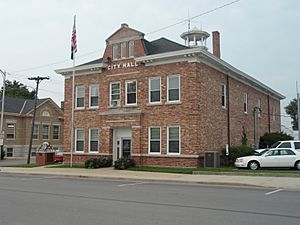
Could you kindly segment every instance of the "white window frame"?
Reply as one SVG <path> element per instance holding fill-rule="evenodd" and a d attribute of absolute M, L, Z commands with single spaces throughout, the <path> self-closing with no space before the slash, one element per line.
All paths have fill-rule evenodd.
<path fill-rule="evenodd" d="M 179 74 L 175 74 L 177 75 L 171 75 L 167 76 L 167 102 L 170 103 L 176 103 L 181 101 L 181 79 Z M 179 99 L 177 100 L 170 101 L 169 98 L 169 79 L 174 77 L 178 77 L 178 87 L 179 95 Z"/>
<path fill-rule="evenodd" d="M 50 124 L 42 124 L 42 139 L 45 140 L 49 140 L 50 138 L 49 139 L 50 134 L 49 136 L 50 130 Z M 48 126 L 48 136 L 47 134 L 48 138 L 44 138 L 44 126 Z"/>
<path fill-rule="evenodd" d="M 85 142 L 84 138 L 85 140 L 84 128 L 76 128 L 75 131 L 75 152 L 82 152 L 80 153 L 84 152 L 84 146 Z M 77 132 L 78 130 L 82 130 L 83 132 L 83 140 L 79 140 L 79 141 L 83 141 L 83 150 L 82 151 L 78 151 L 77 148 L 77 140 L 78 142 L 77 137 Z"/>
<path fill-rule="evenodd" d="M 99 129 L 97 128 L 89 128 L 89 144 L 88 149 L 89 147 L 89 153 L 98 153 L 99 151 Z M 96 141 L 96 140 L 91 140 L 91 130 L 97 130 L 97 146 L 97 151 L 91 151 L 91 141 Z"/>
<path fill-rule="evenodd" d="M 6 157 L 10 158 L 13 157 L 14 157 L 14 148 L 10 147 L 6 148 Z M 11 156 L 8 156 L 8 149 L 13 151 L 11 151 Z"/>
<path fill-rule="evenodd" d="M 37 124 L 33 125 L 38 127 L 37 128 L 36 133 L 34 132 L 35 130 L 34 128 L 33 133 L 33 140 L 38 140 L 39 138 L 39 124 Z M 37 136 L 37 138 L 34 138 L 35 133 Z"/>
<path fill-rule="evenodd" d="M 148 85 L 148 99 L 149 99 L 148 103 L 151 104 L 160 104 L 161 102 L 161 77 L 159 76 L 155 76 L 157 77 L 153 77 L 149 78 Z M 151 85 L 151 81 L 153 80 L 157 80 L 155 79 L 159 79 L 159 90 L 160 94 L 159 98 L 160 97 L 159 101 L 156 101 L 152 102 L 151 99 L 151 90 L 152 92 Z M 152 90 L 155 91 L 159 91 L 157 90 Z"/>
<path fill-rule="evenodd" d="M 111 107 L 120 107 L 121 105 L 121 82 L 119 81 L 115 81 L 117 82 L 110 82 L 110 90 L 109 105 Z M 113 105 L 112 104 L 112 85 L 114 84 L 119 84 L 119 93 L 120 91 L 119 96 L 120 96 L 119 99 L 119 104 L 115 106 Z"/>
<path fill-rule="evenodd" d="M 90 85 L 89 86 L 89 108 L 98 108 L 99 106 L 99 85 L 97 84 L 92 84 Z M 97 97 L 98 99 L 98 105 L 96 106 L 91 106 L 91 98 L 93 97 Z M 98 95 L 96 96 L 92 96 L 92 88 L 94 87 L 98 88 Z"/>
<path fill-rule="evenodd" d="M 136 106 L 137 104 L 137 80 L 126 80 L 125 83 L 125 105 L 130 106 Z M 136 90 L 135 94 L 136 96 L 135 103 L 132 103 L 130 104 L 126 101 L 128 100 L 127 95 L 128 94 L 127 90 L 127 86 L 129 82 L 135 82 L 136 84 Z"/>
<path fill-rule="evenodd" d="M 257 115 L 260 119 L 261 115 L 261 110 L 262 112 L 261 105 L 261 98 L 258 98 L 257 101 L 257 106 L 258 108 Z"/>
<path fill-rule="evenodd" d="M 226 109 L 227 107 L 227 98 L 226 100 L 227 93 L 227 89 L 226 84 L 222 83 L 221 84 L 221 105 L 223 109 Z M 222 100 L 224 96 L 224 99 L 224 104 L 223 106 Z M 223 87 L 224 89 L 224 95 L 223 94 Z"/>
<path fill-rule="evenodd" d="M 148 154 L 151 155 L 160 155 L 161 153 L 161 135 L 162 131 L 160 126 L 150 126 L 148 129 Z M 150 146 L 151 148 L 150 142 L 151 144 L 151 128 L 159 128 L 160 130 L 160 140 L 159 138 L 160 144 L 160 151 L 158 152 L 153 152 L 149 151 L 151 150 Z M 154 141 L 156 140 L 157 142 L 157 139 L 154 139 Z"/>
<path fill-rule="evenodd" d="M 118 55 L 119 49 L 117 48 L 119 48 L 118 44 L 113 44 L 112 47 L 112 54 L 113 60 L 117 60 L 118 59 Z M 115 52 L 115 46 L 116 48 L 116 55 Z"/>
<path fill-rule="evenodd" d="M 167 154 L 170 155 L 180 155 L 181 153 L 181 127 L 178 125 L 170 125 L 172 126 L 168 126 L 167 129 Z M 178 153 L 170 152 L 169 151 L 169 128 L 179 128 L 179 151 Z"/>
<path fill-rule="evenodd" d="M 274 105 L 272 108 L 272 120 L 275 121 L 276 119 L 276 109 Z"/>
<path fill-rule="evenodd" d="M 120 48 L 121 46 L 121 57 L 122 59 L 126 58 L 126 57 L 127 53 L 126 55 L 127 50 L 126 52 L 127 48 L 127 46 L 126 42 L 122 42 Z M 126 47 L 125 48 L 125 49 L 122 48 Z M 124 57 L 123 55 L 124 53 Z"/>
<path fill-rule="evenodd" d="M 134 57 L 135 44 L 134 40 L 130 41 L 128 43 L 128 57 Z"/>
<path fill-rule="evenodd" d="M 52 125 L 52 138 L 51 136 L 52 140 L 60 140 L 61 130 L 61 125 L 53 124 Z M 54 139 L 54 126 L 57 126 L 58 128 L 58 139 Z"/>
<path fill-rule="evenodd" d="M 6 129 L 6 135 L 5 136 L 7 140 L 15 140 L 16 138 L 16 123 L 8 123 L 7 122 L 6 127 L 7 131 Z M 9 134 L 8 131 L 8 126 L 9 124 L 11 125 L 15 125 L 14 126 L 13 130 L 14 128 L 13 133 L 13 138 L 8 138 L 7 135 Z"/>
<path fill-rule="evenodd" d="M 75 92 L 75 109 L 84 109 L 84 107 L 85 103 L 84 105 L 85 99 L 85 89 L 84 85 L 78 85 L 77 87 L 76 85 Z M 77 107 L 78 92 L 79 87 L 80 88 L 83 88 L 83 106 Z"/>
<path fill-rule="evenodd" d="M 243 110 L 246 115 L 248 112 L 248 93 L 244 93 L 243 98 Z M 246 109 L 245 111 L 245 107 L 246 105 Z"/>

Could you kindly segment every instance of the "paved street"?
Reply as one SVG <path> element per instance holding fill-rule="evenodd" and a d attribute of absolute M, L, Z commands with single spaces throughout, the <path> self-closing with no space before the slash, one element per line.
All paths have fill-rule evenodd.
<path fill-rule="evenodd" d="M 226 186 L 210 186 L 193 184 L 186 184 L 157 183 L 153 182 L 115 181 L 97 179 L 75 179 L 41 175 L 37 176 L 0 174 L 0 225 L 51 225 L 56 224 L 63 225 L 67 224 L 116 225 L 146 225 L 150 224 L 169 225 L 197 224 L 214 225 L 218 224 L 227 225 L 242 224 L 285 225 L 300 225 L 299 205 L 300 199 L 300 192 L 281 189 L 257 188 L 242 188 Z"/>

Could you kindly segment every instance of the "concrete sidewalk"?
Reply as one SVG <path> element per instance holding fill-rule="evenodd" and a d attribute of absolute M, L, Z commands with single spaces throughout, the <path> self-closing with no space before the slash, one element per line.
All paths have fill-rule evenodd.
<path fill-rule="evenodd" d="M 102 179 L 113 179 L 144 182 L 169 182 L 192 183 L 204 184 L 227 185 L 252 186 L 291 189 L 300 190 L 300 177 L 280 177 L 258 176 L 225 175 L 207 175 L 199 174 L 195 175 L 149 172 L 121 170 L 114 170 L 113 168 L 91 169 L 63 168 L 50 168 L 42 167 L 28 168 L 0 167 L 0 174 L 19 174 L 42 175 L 64 176 L 69 177 L 101 178 Z"/>

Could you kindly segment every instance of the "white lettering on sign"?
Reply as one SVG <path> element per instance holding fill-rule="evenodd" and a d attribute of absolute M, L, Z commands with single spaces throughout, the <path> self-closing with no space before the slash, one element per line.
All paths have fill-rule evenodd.
<path fill-rule="evenodd" d="M 124 62 L 126 63 L 121 63 L 108 65 L 107 69 L 110 70 L 124 68 L 129 68 L 136 67 L 139 65 L 135 62 Z"/>

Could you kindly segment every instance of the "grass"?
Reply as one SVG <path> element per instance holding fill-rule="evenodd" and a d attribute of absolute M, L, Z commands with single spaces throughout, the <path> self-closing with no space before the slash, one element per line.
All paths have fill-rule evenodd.
<path fill-rule="evenodd" d="M 4 165 L 1 167 L 11 167 L 26 168 L 30 168 L 39 167 L 39 165 L 35 164 L 17 164 L 15 165 Z"/>
<path fill-rule="evenodd" d="M 294 174 L 298 174 L 300 177 L 300 171 L 293 170 L 289 169 L 270 169 L 258 170 L 254 171 L 246 169 L 238 169 L 234 167 L 230 167 L 210 168 L 183 168 L 161 167 L 147 167 L 144 166 L 140 167 L 132 167 L 128 170 L 135 171 L 157 172 L 168 173 L 190 174 L 191 174 L 195 171 L 196 173 L 211 174 L 234 174 L 238 173 L 242 175 L 243 174 Z"/>
<path fill-rule="evenodd" d="M 64 164 L 54 164 L 46 166 L 47 168 L 84 168 L 84 164 L 74 164 L 73 162 L 72 167 L 70 167 L 70 164 L 66 164 L 66 163 Z"/>

